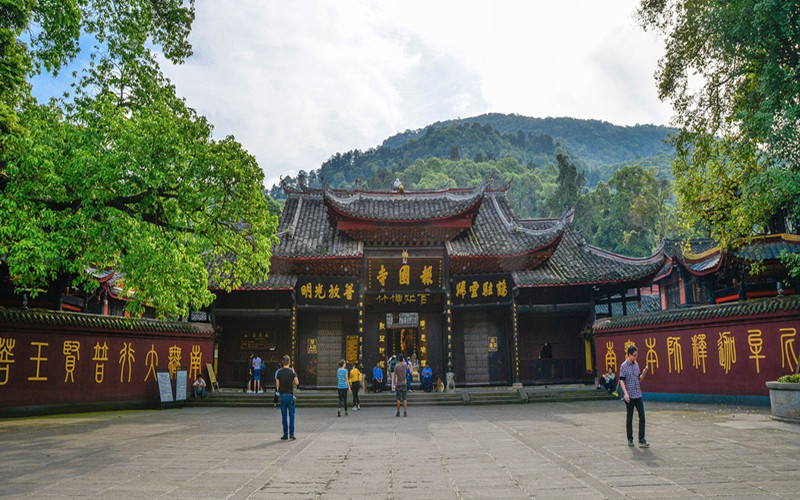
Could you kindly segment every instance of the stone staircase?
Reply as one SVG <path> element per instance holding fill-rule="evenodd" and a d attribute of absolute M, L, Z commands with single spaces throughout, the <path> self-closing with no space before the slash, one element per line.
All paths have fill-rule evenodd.
<path fill-rule="evenodd" d="M 431 393 L 415 390 L 409 394 L 409 403 L 415 405 L 434 406 L 457 405 L 492 405 L 617 399 L 602 390 L 596 390 L 590 386 L 575 384 L 571 385 L 541 386 L 519 388 L 503 387 L 463 387 L 451 392 L 440 393 L 436 392 Z M 248 394 L 238 390 L 224 388 L 220 391 L 209 395 L 205 399 L 199 400 L 189 399 L 184 406 L 245 407 L 271 407 L 273 403 L 273 391 L 260 394 Z M 336 407 L 338 403 L 337 391 L 333 389 L 300 389 L 297 395 L 297 407 Z M 368 393 L 360 395 L 361 407 L 382 407 L 395 405 L 395 395 L 390 390 L 379 393 Z M 352 395 L 348 395 L 348 403 L 352 406 Z"/>

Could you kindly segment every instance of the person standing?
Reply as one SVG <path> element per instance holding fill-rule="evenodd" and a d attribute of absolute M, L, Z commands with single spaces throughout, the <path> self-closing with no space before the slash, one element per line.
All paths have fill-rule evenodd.
<path fill-rule="evenodd" d="M 246 393 L 252 393 L 253 385 L 253 364 L 254 354 L 250 353 L 247 363 L 248 377 L 246 388 Z"/>
<path fill-rule="evenodd" d="M 291 359 L 287 354 L 282 357 L 283 367 L 276 372 L 275 379 L 276 390 L 279 394 L 283 429 L 282 440 L 295 440 L 295 398 L 293 393 L 294 387 L 299 386 L 299 381 L 294 370 L 290 367 Z M 288 414 L 288 424 L 287 421 L 287 412 Z"/>
<path fill-rule="evenodd" d="M 254 392 L 257 394 L 262 392 L 261 387 L 261 371 L 262 361 L 259 353 L 256 353 L 253 362 L 253 372 L 254 388 Z"/>
<path fill-rule="evenodd" d="M 273 408 L 277 407 L 279 405 L 280 401 L 280 396 L 277 385 L 276 385 L 274 393 L 273 402 Z M 282 368 L 281 363 L 278 363 L 278 367 L 276 370 L 273 378 L 276 379 L 279 371 Z"/>
<path fill-rule="evenodd" d="M 344 359 L 341 359 L 338 364 L 337 377 L 338 385 L 337 383 L 338 395 L 338 408 L 337 417 L 341 417 L 341 411 L 343 405 L 346 417 L 348 415 L 347 406 L 347 399 L 348 393 L 351 389 L 347 368 L 345 367 L 346 363 Z"/>
<path fill-rule="evenodd" d="M 650 447 L 645 438 L 645 414 L 640 383 L 644 378 L 648 368 L 647 365 L 641 373 L 637 362 L 638 352 L 636 346 L 630 345 L 627 350 L 627 360 L 620 365 L 619 383 L 624 395 L 624 400 L 626 404 L 626 430 L 628 442 L 628 446 L 634 447 L 632 427 L 633 411 L 635 407 L 637 409 L 639 425 L 638 432 L 638 440 L 640 447 Z"/>
<path fill-rule="evenodd" d="M 386 376 L 392 378 L 394 373 L 395 368 L 397 364 L 397 357 L 393 354 L 389 359 L 387 363 L 388 371 Z M 395 388 L 394 383 L 393 384 L 392 382 L 391 387 L 392 392 L 395 392 Z"/>
<path fill-rule="evenodd" d="M 402 354 L 400 354 L 393 373 L 392 388 L 396 395 L 396 404 L 397 406 L 396 417 L 400 417 L 400 403 L 403 401 L 404 417 L 407 417 L 407 379 L 406 377 L 407 365 Z"/>
<path fill-rule="evenodd" d="M 352 390 L 353 396 L 353 409 L 356 411 L 360 410 L 360 403 L 359 392 L 363 378 L 363 374 L 358 366 L 354 364 L 349 374 L 349 379 Z"/>

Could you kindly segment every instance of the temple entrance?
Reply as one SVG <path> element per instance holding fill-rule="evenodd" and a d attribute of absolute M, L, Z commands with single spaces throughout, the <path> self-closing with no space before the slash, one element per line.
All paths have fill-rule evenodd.
<path fill-rule="evenodd" d="M 389 352 L 389 356 L 393 355 L 397 356 L 401 353 L 407 359 L 420 359 L 419 344 L 419 332 L 418 328 L 388 328 Z"/>

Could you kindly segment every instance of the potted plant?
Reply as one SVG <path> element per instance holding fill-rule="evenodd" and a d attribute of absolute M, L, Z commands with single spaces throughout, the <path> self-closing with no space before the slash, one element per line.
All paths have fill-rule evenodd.
<path fill-rule="evenodd" d="M 800 372 L 795 374 L 782 376 L 776 381 L 766 383 L 770 394 L 771 413 L 773 419 L 789 422 L 800 423 Z"/>

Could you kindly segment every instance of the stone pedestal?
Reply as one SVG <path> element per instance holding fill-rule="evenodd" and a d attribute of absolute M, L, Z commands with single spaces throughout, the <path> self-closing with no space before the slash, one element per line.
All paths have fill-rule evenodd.
<path fill-rule="evenodd" d="M 769 390 L 772 418 L 783 421 L 800 424 L 800 383 L 791 383 L 767 382 L 766 384 Z"/>

